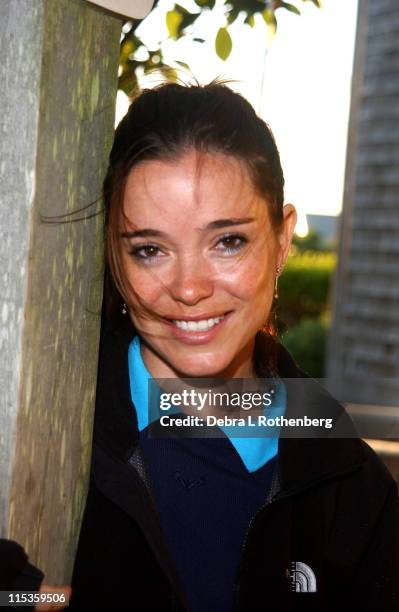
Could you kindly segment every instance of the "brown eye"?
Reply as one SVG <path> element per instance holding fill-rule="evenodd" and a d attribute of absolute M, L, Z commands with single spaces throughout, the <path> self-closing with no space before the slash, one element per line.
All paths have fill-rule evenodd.
<path fill-rule="evenodd" d="M 146 257 L 152 257 L 156 255 L 159 250 L 157 247 L 151 246 L 146 246 L 141 248 Z"/>
<path fill-rule="evenodd" d="M 229 248 L 233 248 L 239 246 L 241 243 L 240 239 L 236 237 L 231 236 L 223 239 L 223 244 Z"/>
<path fill-rule="evenodd" d="M 153 260 L 158 258 L 161 251 L 157 246 L 148 244 L 150 245 L 143 245 L 135 247 L 129 251 L 130 255 L 134 258 L 146 262 L 154 261 Z"/>
<path fill-rule="evenodd" d="M 246 237 L 242 235 L 238 234 L 229 234 L 224 236 L 219 240 L 218 245 L 222 245 L 221 251 L 225 254 L 233 254 L 237 252 L 243 248 L 243 247 L 248 241 Z"/>

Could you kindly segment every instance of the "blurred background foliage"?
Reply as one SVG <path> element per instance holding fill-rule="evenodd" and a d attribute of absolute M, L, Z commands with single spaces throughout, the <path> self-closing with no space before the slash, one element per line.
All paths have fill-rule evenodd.
<path fill-rule="evenodd" d="M 336 263 L 336 254 L 332 246 L 325 243 L 317 232 L 312 231 L 304 238 L 295 237 L 283 272 L 278 282 L 278 296 L 276 314 L 277 329 L 282 343 L 286 346 L 302 369 L 312 376 L 318 378 L 324 377 L 325 373 L 324 369 L 327 337 L 331 317 L 330 306 L 330 294 L 332 278 Z"/>
<path fill-rule="evenodd" d="M 146 74 L 155 69 L 170 80 L 177 80 L 177 69 L 165 63 L 162 51 L 162 36 L 154 47 L 149 48 L 139 35 L 137 31 L 140 24 L 151 17 L 152 12 L 157 9 L 160 0 L 155 0 L 152 10 L 144 20 L 131 20 L 123 23 L 120 52 L 119 73 L 118 87 L 131 97 L 137 89 L 138 79 L 138 73 L 140 69 Z M 228 28 L 240 15 L 245 14 L 245 23 L 254 28 L 256 15 L 261 15 L 267 28 L 275 33 L 277 26 L 276 12 L 284 9 L 300 16 L 300 9 L 291 3 L 280 0 L 225 0 L 224 5 L 225 24 L 218 29 L 214 42 L 215 52 L 223 61 L 229 57 L 233 44 Z M 195 37 L 194 27 L 196 22 L 205 11 L 213 11 L 217 0 L 194 0 L 190 6 L 196 6 L 189 10 L 180 4 L 174 4 L 173 10 L 165 11 L 165 19 L 169 38 L 176 40 L 189 35 L 193 42 L 202 43 L 206 40 Z M 320 8 L 320 0 L 300 0 L 300 2 L 310 2 Z M 183 62 L 175 60 L 178 66 L 189 69 L 188 65 Z"/>

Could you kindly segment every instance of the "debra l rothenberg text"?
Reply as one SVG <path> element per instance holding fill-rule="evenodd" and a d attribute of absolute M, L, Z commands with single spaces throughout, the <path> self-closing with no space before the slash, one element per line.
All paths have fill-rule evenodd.
<path fill-rule="evenodd" d="M 190 415 L 180 418 L 176 418 L 169 415 L 163 415 L 160 419 L 161 426 L 186 427 L 190 427 L 194 426 L 199 427 L 203 426 L 236 427 L 257 427 L 261 426 L 268 427 L 322 427 L 326 429 L 331 429 L 333 425 L 333 418 L 311 418 L 307 416 L 295 418 L 289 418 L 282 416 L 272 417 L 268 417 L 264 415 L 259 415 L 255 417 L 247 414 L 246 418 L 230 417 L 226 416 L 220 417 L 209 415 L 203 418 L 198 416 Z"/>

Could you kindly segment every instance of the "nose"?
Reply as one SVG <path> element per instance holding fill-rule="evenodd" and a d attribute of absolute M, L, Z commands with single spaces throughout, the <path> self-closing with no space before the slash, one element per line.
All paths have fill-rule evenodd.
<path fill-rule="evenodd" d="M 208 298 L 214 293 L 214 282 L 211 271 L 202 258 L 196 256 L 179 261 L 176 265 L 174 276 L 169 288 L 174 299 L 187 305 L 194 305 L 203 299 Z"/>

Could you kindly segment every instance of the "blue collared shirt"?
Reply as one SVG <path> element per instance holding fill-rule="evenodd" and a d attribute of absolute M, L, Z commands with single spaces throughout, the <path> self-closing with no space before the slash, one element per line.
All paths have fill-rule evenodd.
<path fill-rule="evenodd" d="M 263 466 L 278 453 L 278 427 L 270 427 L 267 437 L 259 434 L 255 437 L 251 437 L 248 432 L 246 436 L 240 436 L 240 432 L 250 429 L 255 434 L 258 427 L 267 427 L 257 425 L 251 428 L 247 426 L 241 427 L 234 426 L 220 427 L 228 438 L 243 462 L 248 472 L 254 472 Z M 145 365 L 141 355 L 140 335 L 136 335 L 129 345 L 128 356 L 131 397 L 137 413 L 139 431 L 143 431 L 150 423 L 148 404 L 149 399 L 148 382 L 152 377 Z M 279 379 L 272 405 L 267 408 L 267 417 L 272 418 L 284 415 L 286 405 L 286 387 Z"/>

